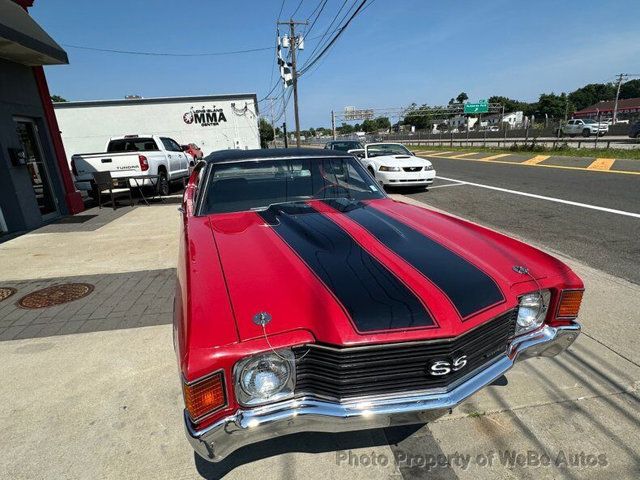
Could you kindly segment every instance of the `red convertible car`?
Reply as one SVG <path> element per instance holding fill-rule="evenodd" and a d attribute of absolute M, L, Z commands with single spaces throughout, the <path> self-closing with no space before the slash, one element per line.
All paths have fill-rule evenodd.
<path fill-rule="evenodd" d="M 338 151 L 305 149 L 216 151 L 196 166 L 185 193 L 175 306 L 174 337 L 185 403 L 184 418 L 188 440 L 201 457 L 216 462 L 243 446 L 281 435 L 305 431 L 335 432 L 426 422 L 440 416 L 508 371 L 517 360 L 538 356 L 555 356 L 571 345 L 581 330 L 577 319 L 584 284 L 564 263 L 526 244 L 464 220 L 390 199 L 353 155 Z"/>

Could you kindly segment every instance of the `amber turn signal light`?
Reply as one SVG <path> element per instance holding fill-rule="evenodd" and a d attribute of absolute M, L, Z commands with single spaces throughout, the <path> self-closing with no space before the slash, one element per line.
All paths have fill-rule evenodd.
<path fill-rule="evenodd" d="M 561 294 L 556 317 L 559 318 L 576 318 L 578 315 L 583 295 L 583 290 L 564 290 Z"/>
<path fill-rule="evenodd" d="M 185 405 L 191 419 L 196 421 L 217 410 L 226 404 L 223 373 L 218 372 L 206 378 L 190 384 L 183 383 L 183 393 Z"/>

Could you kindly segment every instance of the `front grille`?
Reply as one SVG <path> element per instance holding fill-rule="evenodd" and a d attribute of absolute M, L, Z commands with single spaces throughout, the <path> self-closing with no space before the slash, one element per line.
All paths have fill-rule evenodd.
<path fill-rule="evenodd" d="M 514 335 L 517 310 L 512 310 L 469 332 L 458 337 L 429 341 L 355 347 L 338 348 L 313 344 L 295 348 L 294 352 L 297 360 L 296 373 L 296 395 L 310 394 L 337 400 L 363 396 L 432 389 L 446 390 L 451 388 L 462 378 L 477 368 L 505 353 L 509 337 Z M 431 376 L 427 370 L 429 364 L 436 360 L 451 360 L 465 354 L 468 362 L 464 368 L 443 376 Z"/>
<path fill-rule="evenodd" d="M 421 171 L 423 167 L 403 167 L 403 170 L 406 172 L 416 172 Z"/>

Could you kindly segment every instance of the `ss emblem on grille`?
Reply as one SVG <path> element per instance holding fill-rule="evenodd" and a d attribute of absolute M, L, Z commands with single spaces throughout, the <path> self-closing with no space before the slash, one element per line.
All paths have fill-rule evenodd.
<path fill-rule="evenodd" d="M 429 374 L 437 376 L 447 375 L 448 374 L 459 370 L 466 366 L 467 362 L 467 355 L 462 355 L 451 360 L 440 360 L 434 361 L 428 365 L 428 370 Z"/>

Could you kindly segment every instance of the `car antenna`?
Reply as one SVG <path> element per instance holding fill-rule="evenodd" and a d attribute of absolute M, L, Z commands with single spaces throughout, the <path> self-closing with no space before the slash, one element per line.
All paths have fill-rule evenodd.
<path fill-rule="evenodd" d="M 514 265 L 512 268 L 515 272 L 524 275 L 528 275 L 535 283 L 537 287 L 538 291 L 539 298 L 541 299 L 541 306 L 539 310 L 538 309 L 538 314 L 542 313 L 541 310 L 544 311 L 548 306 L 544 304 L 546 303 L 542 294 L 542 290 L 541 286 L 536 278 L 531 274 L 529 269 L 525 266 L 519 265 Z"/>
<path fill-rule="evenodd" d="M 292 360 L 285 358 L 278 353 L 275 348 L 271 344 L 266 331 L 266 325 L 270 323 L 273 317 L 267 312 L 260 312 L 255 314 L 253 318 L 253 323 L 257 325 L 262 327 L 263 334 L 266 341 L 269 347 L 273 353 L 283 361 L 292 361 Z M 300 360 L 306 356 L 310 352 L 310 348 L 301 356 L 296 360 Z"/>

